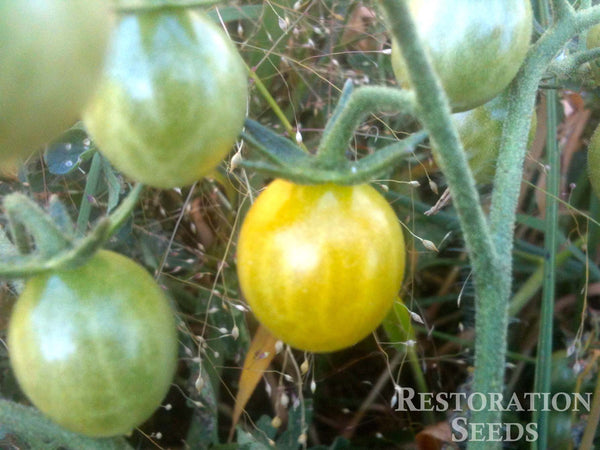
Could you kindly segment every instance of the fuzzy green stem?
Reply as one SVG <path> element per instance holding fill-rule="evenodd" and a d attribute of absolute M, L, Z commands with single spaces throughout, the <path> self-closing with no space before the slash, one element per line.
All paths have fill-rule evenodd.
<path fill-rule="evenodd" d="M 568 0 L 552 0 L 552 7 L 554 15 L 557 20 L 567 20 L 571 18 L 575 13 L 574 9 Z"/>
<path fill-rule="evenodd" d="M 51 218 L 44 210 L 25 195 L 18 192 L 5 196 L 3 205 L 14 235 L 13 237 L 19 248 L 22 252 L 21 244 L 25 239 L 22 234 L 25 230 L 33 236 L 37 250 L 42 256 L 49 256 L 58 253 L 72 245 L 72 241 L 71 237 L 67 235 L 53 222 Z"/>
<path fill-rule="evenodd" d="M 134 187 L 127 197 L 108 218 L 101 220 L 91 232 L 83 238 L 75 241 L 70 241 L 63 246 L 54 248 L 54 253 L 32 253 L 25 255 L 5 255 L 0 261 L 0 279 L 8 279 L 25 278 L 49 271 L 67 268 L 81 264 L 98 250 L 122 225 L 129 216 L 136 204 L 144 185 L 140 184 Z M 17 210 L 19 205 L 30 205 L 25 211 L 36 211 L 35 207 L 30 209 L 31 204 L 38 208 L 33 202 L 20 194 L 11 194 L 4 202 L 15 203 Z M 35 214 L 41 214 L 37 221 L 54 229 L 55 226 L 44 213 L 41 209 Z M 40 239 L 53 241 L 56 236 L 54 232 L 52 234 L 36 237 L 36 245 Z"/>
<path fill-rule="evenodd" d="M 512 266 L 512 242 L 520 184 L 513 181 L 521 179 L 527 140 L 531 117 L 530 111 L 534 108 L 537 88 L 548 66 L 565 43 L 574 35 L 600 21 L 600 6 L 596 6 L 577 13 L 571 20 L 558 22 L 532 47 L 511 88 L 511 100 L 509 106 L 508 118 L 505 123 L 494 183 L 496 187 L 492 195 L 492 204 L 490 214 L 490 223 L 494 237 L 495 246 L 499 253 L 499 261 L 506 267 Z"/>
<path fill-rule="evenodd" d="M 548 68 L 548 72 L 557 77 L 563 78 L 568 77 L 583 64 L 600 57 L 600 47 L 586 50 L 575 53 L 561 60 L 553 61 L 551 65 Z"/>
<path fill-rule="evenodd" d="M 311 166 L 287 164 L 279 164 L 267 161 L 242 160 L 240 165 L 246 168 L 252 169 L 273 177 L 283 178 L 299 184 L 312 184 L 333 183 L 347 185 L 367 183 L 378 177 L 398 164 L 401 157 L 411 154 L 417 146 L 425 140 L 427 133 L 423 132 L 417 132 L 402 140 L 378 150 L 374 153 L 355 162 L 351 162 L 347 160 L 341 161 L 336 168 L 322 168 L 315 157 Z M 261 152 L 268 154 L 268 150 L 249 134 L 242 132 L 243 138 L 254 147 L 258 148 L 263 147 Z"/>
<path fill-rule="evenodd" d="M 464 151 L 450 117 L 450 108 L 441 86 L 427 58 L 412 20 L 406 0 L 379 0 L 386 12 L 392 33 L 399 44 L 407 67 L 411 84 L 414 88 L 419 106 L 419 117 L 428 130 L 431 138 L 439 152 L 442 167 L 446 176 L 464 235 L 473 269 L 476 289 L 476 349 L 475 392 L 490 393 L 502 393 L 503 387 L 506 348 L 507 308 L 507 295 L 503 302 L 498 300 L 498 292 L 507 292 L 510 278 L 510 266 L 498 271 L 498 259 L 479 200 L 472 174 L 469 169 Z M 472 421 L 479 423 L 497 423 L 501 421 L 501 412 L 485 410 L 473 411 Z M 498 448 L 500 444 L 485 442 L 484 448 Z"/>
<path fill-rule="evenodd" d="M 0 398 L 0 422 L 3 432 L 15 435 L 18 440 L 27 443 L 28 447 L 33 449 L 52 448 L 86 449 L 91 450 L 131 450 L 132 448 L 123 438 L 93 439 L 67 431 L 50 421 L 37 410 Z"/>
<path fill-rule="evenodd" d="M 528 133 L 531 117 L 530 112 L 534 107 L 537 88 L 548 66 L 565 43 L 576 34 L 600 20 L 600 7 L 594 7 L 574 14 L 565 14 L 555 18 L 555 22 L 530 50 L 512 86 L 508 117 L 505 123 L 498 160 L 490 216 L 490 223 L 494 237 L 494 244 L 499 256 L 498 261 L 498 270 L 509 277 L 508 282 L 502 284 L 497 294 L 497 326 L 506 327 L 508 310 L 505 306 L 509 298 L 512 279 L 512 262 L 513 234 L 516 218 L 516 209 L 519 197 L 520 183 L 514 180 L 521 180 Z M 474 391 L 479 392 L 488 383 L 481 377 L 480 366 L 476 360 Z M 480 421 L 481 416 L 477 414 L 472 421 Z M 484 448 L 485 446 L 470 445 L 469 448 Z M 559 2 L 554 6 L 562 6 Z M 563 6 L 562 13 L 567 9 Z"/>
<path fill-rule="evenodd" d="M 328 168 L 335 168 L 346 159 L 346 150 L 355 130 L 365 117 L 373 113 L 393 113 L 402 112 L 414 116 L 416 107 L 414 92 L 381 86 L 365 86 L 354 91 L 346 98 L 341 99 L 323 134 L 317 153 L 322 166 Z"/>

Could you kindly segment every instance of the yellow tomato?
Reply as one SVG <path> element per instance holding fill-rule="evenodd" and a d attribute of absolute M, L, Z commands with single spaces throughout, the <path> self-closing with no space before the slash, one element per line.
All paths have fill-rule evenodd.
<path fill-rule="evenodd" d="M 405 260 L 405 245 L 399 221 L 389 204 L 375 189 L 368 185 L 346 186 L 332 185 L 298 185 L 282 180 L 274 180 L 259 197 L 246 216 L 240 234 L 237 251 L 239 280 L 246 299 L 257 318 L 272 334 L 293 347 L 307 351 L 324 352 L 334 351 L 353 345 L 368 335 L 381 323 L 396 299 L 402 282 Z"/>

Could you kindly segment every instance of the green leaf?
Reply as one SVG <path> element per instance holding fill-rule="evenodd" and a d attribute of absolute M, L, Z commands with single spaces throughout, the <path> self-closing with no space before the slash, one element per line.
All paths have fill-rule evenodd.
<path fill-rule="evenodd" d="M 76 126 L 67 131 L 56 140 L 49 144 L 44 154 L 44 159 L 48 167 L 49 172 L 56 175 L 64 175 L 72 171 L 79 166 L 85 155 L 93 150 L 86 132 L 80 128 Z"/>
<path fill-rule="evenodd" d="M 299 147 L 287 139 L 281 136 L 270 129 L 253 120 L 247 119 L 245 125 L 244 137 L 252 143 L 261 154 L 276 163 L 293 165 L 300 163 L 304 164 L 313 159 Z"/>
<path fill-rule="evenodd" d="M 299 439 L 301 435 L 307 433 L 308 427 L 312 420 L 312 414 L 313 410 L 312 403 L 312 399 L 304 399 L 303 404 L 299 404 L 292 406 L 289 410 L 287 431 L 286 429 L 277 440 L 277 449 L 286 450 L 296 450 L 299 446 Z"/>

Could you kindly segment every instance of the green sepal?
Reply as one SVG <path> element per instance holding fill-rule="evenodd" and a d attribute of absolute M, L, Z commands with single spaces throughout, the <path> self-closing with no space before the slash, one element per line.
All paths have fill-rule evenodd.
<path fill-rule="evenodd" d="M 52 219 L 51 216 L 24 194 L 16 192 L 5 197 L 4 202 L 4 207 L 11 226 L 11 231 L 20 251 L 24 250 L 26 239 L 23 235 L 24 230 L 29 232 L 34 239 L 37 252 L 42 256 L 50 256 L 58 253 L 72 245 L 72 236 L 67 235 Z"/>
<path fill-rule="evenodd" d="M 48 208 L 48 213 L 51 219 L 54 223 L 63 233 L 63 234 L 68 236 L 73 235 L 74 231 L 74 226 L 73 222 L 70 217 L 65 206 L 60 200 L 58 196 L 52 195 L 50 198 Z"/>
<path fill-rule="evenodd" d="M 401 156 L 411 154 L 417 146 L 427 138 L 427 133 L 423 131 L 413 134 L 402 140 L 378 150 L 372 154 L 357 161 L 342 160 L 338 162 L 335 168 L 324 167 L 321 159 L 317 156 L 306 153 L 290 141 L 278 135 L 269 129 L 253 121 L 246 120 L 246 129 L 243 136 L 247 143 L 259 151 L 263 159 L 245 159 L 241 161 L 240 165 L 273 177 L 286 179 L 299 184 L 318 184 L 331 183 L 347 185 L 366 183 L 389 171 L 393 167 L 402 161 Z"/>
<path fill-rule="evenodd" d="M 313 158 L 301 149 L 301 148 L 290 141 L 257 122 L 250 119 L 246 119 L 245 124 L 245 129 L 242 134 L 245 140 L 251 144 L 264 157 L 274 163 L 282 166 L 300 164 L 307 164 Z"/>

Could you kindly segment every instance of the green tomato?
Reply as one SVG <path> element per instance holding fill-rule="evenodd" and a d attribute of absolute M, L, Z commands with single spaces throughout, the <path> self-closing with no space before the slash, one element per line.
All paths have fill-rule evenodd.
<path fill-rule="evenodd" d="M 86 102 L 93 93 L 99 79 L 108 43 L 111 19 L 106 1 L 19 0 L 0 2 L 0 163 L 8 163 L 27 155 L 54 138 L 78 119 Z"/>
<path fill-rule="evenodd" d="M 524 59 L 530 43 L 532 31 L 532 12 L 529 0 L 429 0 L 408 0 L 409 6 L 421 38 L 444 88 L 454 111 L 464 111 L 481 105 L 498 95 L 515 76 Z M 392 62 L 395 75 L 402 86 L 409 87 L 408 74 L 397 44 L 392 44 Z"/>
<path fill-rule="evenodd" d="M 330 352 L 353 345 L 371 333 L 383 320 L 397 298 L 402 281 L 405 262 L 405 244 L 398 219 L 388 202 L 370 185 L 340 186 L 332 184 L 318 185 L 298 185 L 277 178 L 263 191 L 246 216 L 241 229 L 237 250 L 237 270 L 242 291 L 255 316 L 276 337 L 298 349 L 316 352 Z"/>
<path fill-rule="evenodd" d="M 162 290 L 145 270 L 128 258 L 109 251 L 100 251 L 79 268 L 40 275 L 29 279 L 14 308 L 9 325 L 8 344 L 11 363 L 19 384 L 32 403 L 58 424 L 72 431 L 94 437 L 113 436 L 127 433 L 147 419 L 160 404 L 169 388 L 175 371 L 178 344 L 174 315 Z"/>
<path fill-rule="evenodd" d="M 219 28 L 203 15 L 177 8 L 155 11 L 123 14 L 115 30 L 106 70 L 100 87 L 84 115 L 85 125 L 102 153 L 124 174 L 142 183 L 161 188 L 168 188 L 192 184 L 217 166 L 231 149 L 242 128 L 245 116 L 247 96 L 247 80 L 245 66 L 235 47 Z"/>
<path fill-rule="evenodd" d="M 508 99 L 507 94 L 503 93 L 487 103 L 474 109 L 451 115 L 464 148 L 471 169 L 477 183 L 484 184 L 490 183 L 495 175 L 496 165 L 504 124 L 508 116 Z M 530 146 L 535 135 L 537 121 L 535 111 L 532 115 L 528 139 L 528 146 Z M 434 159 L 438 160 L 437 153 L 434 149 Z"/>

